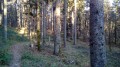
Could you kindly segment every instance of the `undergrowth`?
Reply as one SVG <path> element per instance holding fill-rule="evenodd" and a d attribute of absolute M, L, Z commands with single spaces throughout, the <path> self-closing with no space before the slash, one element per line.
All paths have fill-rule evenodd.
<path fill-rule="evenodd" d="M 89 54 L 87 50 L 89 49 L 85 48 L 84 47 L 84 51 L 83 49 L 79 49 L 72 46 L 74 45 L 68 45 L 70 46 L 65 49 L 63 49 L 62 54 L 61 52 L 60 56 L 58 56 L 52 55 L 51 51 L 50 53 L 47 51 L 45 50 L 49 50 L 48 48 L 44 48 L 46 49 L 42 51 L 37 53 L 33 51 L 33 53 L 30 49 L 26 49 L 22 56 L 22 60 L 21 58 L 22 64 L 21 62 L 22 67 L 87 67 L 89 64 Z M 54 49 L 52 48 L 54 47 L 51 48 L 49 49 Z M 47 54 L 48 53 L 50 54 Z"/>
<path fill-rule="evenodd" d="M 6 42 L 4 39 L 4 31 L 3 27 L 0 26 L 0 67 L 3 66 L 3 67 L 7 65 L 9 65 L 10 62 L 12 58 L 12 55 L 9 50 L 10 46 L 15 43 L 18 42 L 28 41 L 28 39 L 18 34 L 16 30 L 12 28 L 8 28 L 7 34 L 8 32 L 7 36 L 8 38 Z"/>
<path fill-rule="evenodd" d="M 38 53 L 35 52 L 30 50 L 31 49 L 26 49 L 22 56 L 21 63 L 22 67 L 90 67 L 90 60 L 89 47 L 87 47 L 84 45 L 79 45 L 81 44 L 77 45 L 69 45 L 71 44 L 67 45 L 68 46 L 64 49 L 63 50 L 60 56 L 55 56 L 51 54 L 50 55 L 45 52 L 44 54 L 42 53 L 43 51 L 42 51 Z M 107 51 L 107 66 L 105 67 L 120 67 L 120 50 L 116 50 L 115 52 L 114 50 L 111 52 Z M 48 50 L 46 47 L 44 51 L 46 50 Z M 49 48 L 52 49 L 53 49 L 53 47 Z"/>

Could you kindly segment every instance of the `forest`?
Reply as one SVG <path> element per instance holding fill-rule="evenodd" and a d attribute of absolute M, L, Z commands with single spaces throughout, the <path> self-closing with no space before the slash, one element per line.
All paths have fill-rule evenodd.
<path fill-rule="evenodd" d="M 0 0 L 0 67 L 120 67 L 120 0 Z"/>

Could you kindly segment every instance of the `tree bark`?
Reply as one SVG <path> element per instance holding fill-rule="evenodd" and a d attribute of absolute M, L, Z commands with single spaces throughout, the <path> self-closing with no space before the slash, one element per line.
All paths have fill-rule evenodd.
<path fill-rule="evenodd" d="M 38 49 L 40 52 L 41 47 L 40 42 L 40 37 L 41 39 L 40 34 L 40 9 L 39 5 L 40 5 L 38 0 L 37 0 L 38 4 L 37 2 L 38 7 L 37 5 L 38 9 L 37 7 L 37 41 Z"/>
<path fill-rule="evenodd" d="M 106 50 L 105 45 L 104 30 L 104 10 L 103 6 L 105 6 L 103 4 L 104 0 L 90 0 L 90 53 L 91 67 L 105 67 L 106 61 Z"/>
<path fill-rule="evenodd" d="M 4 0 L 4 36 L 6 42 L 7 39 L 7 0 Z"/>
<path fill-rule="evenodd" d="M 42 46 L 44 46 L 45 42 L 45 2 L 44 1 L 40 1 L 42 2 L 41 7 L 42 7 L 41 10 L 42 8 L 41 15 L 41 20 L 40 24 L 41 28 L 40 26 L 41 33 L 40 31 L 41 36 L 40 34 L 41 42 Z"/>
<path fill-rule="evenodd" d="M 74 15 L 74 39 L 73 37 L 74 41 L 73 45 L 76 45 L 76 41 L 77 35 L 76 27 L 77 19 L 77 14 L 76 16 L 77 12 L 77 0 L 74 0 L 74 5 L 75 3 L 74 7 L 75 5 L 74 12 L 75 10 Z"/>
<path fill-rule="evenodd" d="M 44 46 L 45 42 L 46 30 L 46 26 L 45 28 L 46 24 L 45 26 L 46 22 L 46 17 L 45 19 L 46 15 L 45 12 L 46 14 L 46 9 L 45 8 L 46 6 L 44 0 L 43 2 L 43 43 L 42 43 Z"/>
<path fill-rule="evenodd" d="M 109 34 L 108 39 L 109 37 L 109 42 L 108 42 L 110 53 L 112 51 L 111 44 L 111 21 L 109 21 L 109 25 L 108 26 L 109 30 Z"/>
<path fill-rule="evenodd" d="M 0 0 L 0 25 L 2 25 L 3 18 L 3 14 L 2 5 L 2 1 Z"/>
<path fill-rule="evenodd" d="M 56 3 L 54 4 L 56 4 L 54 13 L 56 14 L 54 14 L 55 18 L 54 21 L 55 19 L 54 25 L 55 23 L 54 28 L 54 34 L 55 38 L 54 41 L 55 39 L 54 46 L 54 53 L 55 55 L 59 55 L 60 51 L 61 43 L 61 33 L 60 35 L 61 31 L 61 27 L 60 16 L 60 0 L 56 0 Z"/>
<path fill-rule="evenodd" d="M 115 27 L 114 31 L 115 37 L 115 45 L 117 45 L 117 21 L 115 21 Z"/>
<path fill-rule="evenodd" d="M 63 13 L 64 17 L 63 19 L 64 21 L 64 47 L 66 47 L 66 29 L 67 17 L 67 0 L 64 0 L 64 15 Z"/>

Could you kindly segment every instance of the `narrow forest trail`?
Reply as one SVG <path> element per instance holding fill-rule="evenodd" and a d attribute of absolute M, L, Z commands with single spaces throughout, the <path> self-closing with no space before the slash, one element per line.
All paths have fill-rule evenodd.
<path fill-rule="evenodd" d="M 12 56 L 13 54 L 12 60 L 10 64 L 10 67 L 21 67 L 21 56 L 24 49 L 24 47 L 25 43 L 18 43 L 14 45 L 11 47 Z"/>

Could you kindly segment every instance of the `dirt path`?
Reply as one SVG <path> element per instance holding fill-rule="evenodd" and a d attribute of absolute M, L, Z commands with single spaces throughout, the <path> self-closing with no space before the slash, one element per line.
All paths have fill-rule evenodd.
<path fill-rule="evenodd" d="M 10 67 L 21 67 L 21 64 L 20 66 L 21 62 L 20 63 L 22 52 L 24 48 L 24 44 L 23 43 L 19 43 L 14 45 L 11 47 L 11 49 L 13 57 L 11 62 Z"/>

